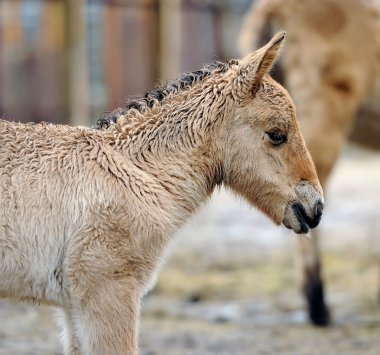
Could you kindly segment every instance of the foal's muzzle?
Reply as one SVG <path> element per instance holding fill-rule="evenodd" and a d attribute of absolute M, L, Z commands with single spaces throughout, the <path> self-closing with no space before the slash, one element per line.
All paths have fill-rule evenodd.
<path fill-rule="evenodd" d="M 307 184 L 303 184 L 296 189 L 297 195 L 297 200 L 289 203 L 286 208 L 283 220 L 283 224 L 288 228 L 299 234 L 305 234 L 309 232 L 309 230 L 315 228 L 320 222 L 324 205 L 322 195 L 311 185 Z"/>
<path fill-rule="evenodd" d="M 322 201 L 318 200 L 313 207 L 311 217 L 307 214 L 305 209 L 301 203 L 293 203 L 291 207 L 296 218 L 297 218 L 300 228 L 296 233 L 308 233 L 310 229 L 317 227 L 322 217 L 323 206 L 324 206 Z"/>

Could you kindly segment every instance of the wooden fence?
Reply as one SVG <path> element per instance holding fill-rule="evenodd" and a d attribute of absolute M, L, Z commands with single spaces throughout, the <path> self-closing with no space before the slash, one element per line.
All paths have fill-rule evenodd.
<path fill-rule="evenodd" d="M 197 69 L 213 59 L 238 56 L 235 45 L 242 15 L 252 0 L 64 0 L 0 0 L 0 113 L 3 118 L 21 121 L 45 121 L 78 125 L 91 125 L 101 113 L 121 105 L 126 96 L 141 94 L 160 80 L 172 79 L 181 72 Z"/>

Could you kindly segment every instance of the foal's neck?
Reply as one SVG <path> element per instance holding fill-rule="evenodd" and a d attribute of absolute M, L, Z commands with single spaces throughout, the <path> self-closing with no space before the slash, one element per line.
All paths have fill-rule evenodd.
<path fill-rule="evenodd" d="M 154 177 L 167 192 L 178 211 L 184 218 L 195 211 L 210 195 L 216 186 L 223 181 L 223 171 L 221 157 L 216 144 L 224 118 L 225 104 L 225 98 L 214 95 L 211 87 L 196 88 L 177 95 L 163 102 L 161 108 L 153 114 L 148 115 L 147 119 L 131 131 L 123 145 L 123 154 L 131 160 L 135 166 Z"/>

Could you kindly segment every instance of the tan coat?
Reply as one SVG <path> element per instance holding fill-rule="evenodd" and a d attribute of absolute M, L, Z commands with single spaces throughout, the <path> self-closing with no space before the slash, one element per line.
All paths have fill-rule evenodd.
<path fill-rule="evenodd" d="M 303 135 L 314 161 L 321 184 L 325 185 L 344 144 L 347 140 L 357 112 L 373 89 L 375 78 L 379 76 L 380 50 L 380 1 L 350 0 L 257 0 L 253 4 L 243 24 L 239 41 L 242 54 L 246 54 L 259 47 L 262 37 L 280 29 L 288 31 L 288 44 L 281 61 L 284 83 L 295 101 Z M 326 325 L 330 323 L 330 315 L 324 301 L 323 284 L 320 273 L 321 266 L 317 234 L 313 233 L 311 242 L 300 241 L 301 251 L 301 261 L 303 265 L 303 288 L 307 300 L 310 319 L 318 325 Z M 367 106 L 365 113 L 379 116 L 380 109 L 378 96 L 374 96 Z M 376 94 L 380 92 L 378 84 Z"/>
<path fill-rule="evenodd" d="M 113 129 L 102 130 L 38 124 L 22 124 L 0 121 L 0 296 L 60 306 L 65 353 L 104 354 L 137 354 L 137 327 L 140 298 L 152 285 L 164 251 L 173 233 L 205 203 L 217 184 L 224 184 L 243 196 L 269 216 L 277 224 L 282 223 L 300 233 L 319 224 L 323 203 L 322 193 L 314 167 L 299 130 L 293 104 L 285 90 L 266 75 L 276 57 L 284 35 L 280 33 L 265 47 L 239 62 L 235 61 L 184 77 L 162 89 L 156 99 L 135 101 L 122 110 L 123 117 L 116 117 Z"/>

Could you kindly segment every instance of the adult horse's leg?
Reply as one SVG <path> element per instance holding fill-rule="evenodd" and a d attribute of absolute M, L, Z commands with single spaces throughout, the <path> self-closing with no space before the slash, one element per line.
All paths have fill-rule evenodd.
<path fill-rule="evenodd" d="M 324 285 L 321 267 L 319 243 L 319 234 L 317 230 L 312 231 L 312 238 L 298 238 L 298 245 L 299 249 L 298 254 L 300 258 L 302 274 L 302 290 L 306 300 L 309 318 L 315 325 L 322 326 L 326 326 L 330 324 L 331 320 L 330 312 L 325 300 Z"/>
<path fill-rule="evenodd" d="M 307 238 L 299 238 L 298 243 L 298 254 L 301 267 L 301 287 L 306 300 L 308 314 L 311 322 L 318 326 L 328 326 L 331 322 L 331 315 L 325 299 L 325 288 L 322 273 L 322 265 L 319 242 L 320 235 L 317 228 L 311 232 L 311 239 Z M 312 155 L 321 184 L 325 189 L 327 180 L 335 163 L 338 158 L 345 139 L 347 130 L 342 129 L 338 126 L 329 129 L 325 128 L 327 123 L 320 120 L 321 124 L 313 127 L 314 131 L 313 133 L 309 125 L 305 127 L 307 145 Z"/>

